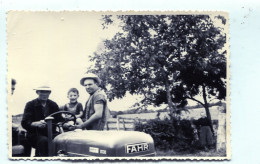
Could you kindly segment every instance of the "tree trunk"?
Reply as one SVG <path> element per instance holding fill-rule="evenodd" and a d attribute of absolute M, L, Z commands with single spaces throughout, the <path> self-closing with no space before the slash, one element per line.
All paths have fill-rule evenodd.
<path fill-rule="evenodd" d="M 211 131 L 214 133 L 212 123 L 211 115 L 209 110 L 209 106 L 207 101 L 206 88 L 207 87 L 203 86 L 202 85 L 203 93 L 204 106 L 206 113 L 208 121 L 209 119 Z"/>
<path fill-rule="evenodd" d="M 170 112 L 171 117 L 175 117 L 176 110 L 173 105 L 172 98 L 170 91 L 169 83 L 168 80 L 166 80 L 165 87 L 167 95 L 167 100 Z"/>

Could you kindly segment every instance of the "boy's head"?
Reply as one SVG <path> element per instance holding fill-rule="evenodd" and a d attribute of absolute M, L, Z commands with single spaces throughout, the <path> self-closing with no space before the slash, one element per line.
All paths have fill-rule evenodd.
<path fill-rule="evenodd" d="M 68 97 L 71 103 L 72 103 L 76 102 L 79 96 L 79 92 L 76 88 L 73 88 L 69 89 L 69 90 L 67 94 L 67 98 Z"/>

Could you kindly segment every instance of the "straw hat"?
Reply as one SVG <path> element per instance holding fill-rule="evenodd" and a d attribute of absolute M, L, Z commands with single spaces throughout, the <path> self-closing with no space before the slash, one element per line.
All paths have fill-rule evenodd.
<path fill-rule="evenodd" d="M 87 79 L 91 79 L 95 80 L 98 84 L 99 86 L 101 83 L 101 79 L 96 75 L 92 73 L 87 73 L 87 75 L 86 73 L 80 81 L 80 83 L 83 87 L 84 85 L 84 81 Z"/>
<path fill-rule="evenodd" d="M 40 86 L 36 88 L 34 88 L 34 90 L 39 91 L 51 91 L 51 88 L 49 86 L 45 85 L 41 86 Z"/>

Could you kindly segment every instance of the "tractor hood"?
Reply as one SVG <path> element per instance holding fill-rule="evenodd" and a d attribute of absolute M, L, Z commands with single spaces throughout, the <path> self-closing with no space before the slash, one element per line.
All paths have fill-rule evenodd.
<path fill-rule="evenodd" d="M 54 140 L 54 150 L 57 156 L 61 151 L 63 155 L 74 156 L 105 156 L 103 157 L 109 156 L 113 157 L 122 156 L 154 156 L 155 154 L 154 145 L 152 137 L 146 133 L 134 131 L 103 131 L 87 130 L 81 131 L 75 130 L 77 131 L 72 131 L 60 134 Z"/>

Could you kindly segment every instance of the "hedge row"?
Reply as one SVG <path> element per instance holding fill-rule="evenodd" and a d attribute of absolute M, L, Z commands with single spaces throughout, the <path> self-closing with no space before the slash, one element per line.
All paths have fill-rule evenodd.
<path fill-rule="evenodd" d="M 188 120 L 167 120 L 169 119 L 163 120 L 156 119 L 154 120 L 149 120 L 148 122 L 144 123 L 140 122 L 135 124 L 135 130 L 137 131 L 141 131 L 151 135 L 154 140 L 155 148 L 159 150 L 164 151 L 173 150 L 179 152 L 187 151 L 192 152 L 200 148 L 196 131 L 196 128 L 192 127 L 191 122 Z"/>

